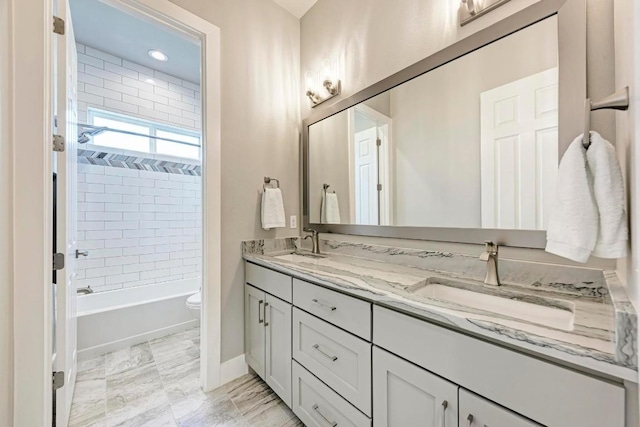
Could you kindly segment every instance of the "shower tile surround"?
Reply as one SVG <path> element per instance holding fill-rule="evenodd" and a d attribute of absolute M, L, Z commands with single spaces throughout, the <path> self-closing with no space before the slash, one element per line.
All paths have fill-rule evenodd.
<path fill-rule="evenodd" d="M 488 292 L 499 294 L 505 290 L 523 292 L 540 303 L 551 298 L 564 304 L 568 301 L 575 305 L 575 322 L 572 332 L 534 325 L 515 319 L 466 307 L 454 307 L 449 303 L 407 293 L 406 278 L 423 279 L 436 275 L 444 279 L 474 280 L 481 288 L 487 266 L 475 256 L 428 250 L 411 249 L 327 240 L 321 240 L 321 251 L 326 257 L 319 260 L 293 262 L 274 257 L 295 252 L 301 247 L 297 238 L 243 241 L 243 257 L 250 262 L 360 297 L 386 307 L 401 311 L 516 348 L 562 362 L 566 362 L 605 374 L 637 382 L 637 316 L 624 288 L 613 271 L 500 259 L 500 274 L 504 285 L 500 288 L 491 287 Z"/>
<path fill-rule="evenodd" d="M 89 250 L 89 257 L 78 259 L 77 268 L 77 287 L 90 286 L 95 292 L 99 292 L 146 285 L 197 277 L 201 275 L 201 245 L 202 240 L 200 163 L 164 156 L 132 152 L 88 145 L 86 150 L 78 150 L 78 250 Z"/>
<path fill-rule="evenodd" d="M 163 123 L 195 131 L 201 131 L 200 85 L 177 78 L 78 43 L 78 121 L 86 124 L 88 108 L 94 108 Z"/>

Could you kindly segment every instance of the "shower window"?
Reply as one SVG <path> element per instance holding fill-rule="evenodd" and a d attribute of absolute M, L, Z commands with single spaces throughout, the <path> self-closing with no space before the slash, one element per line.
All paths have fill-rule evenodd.
<path fill-rule="evenodd" d="M 201 138 L 199 133 L 184 129 L 115 113 L 94 109 L 89 109 L 88 118 L 91 125 L 131 132 L 140 135 L 133 135 L 116 132 L 104 132 L 94 136 L 91 143 L 107 147 L 187 158 L 200 159 L 201 153 Z"/>

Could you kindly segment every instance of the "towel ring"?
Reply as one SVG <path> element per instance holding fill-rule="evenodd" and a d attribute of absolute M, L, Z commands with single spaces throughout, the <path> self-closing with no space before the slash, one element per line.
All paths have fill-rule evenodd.
<path fill-rule="evenodd" d="M 326 195 L 328 189 L 330 186 L 330 185 L 325 183 L 324 185 L 323 183 L 323 190 Z M 332 192 L 335 193 L 335 191 Z"/>
<path fill-rule="evenodd" d="M 267 186 L 267 185 L 271 184 L 272 181 L 275 181 L 276 185 L 277 186 L 271 188 L 280 188 L 279 185 L 279 181 L 277 178 L 265 177 L 264 178 L 263 191 L 266 190 Z"/>
<path fill-rule="evenodd" d="M 590 115 L 591 111 L 603 109 L 628 110 L 629 106 L 629 88 L 627 86 L 611 95 L 593 103 L 588 97 L 585 101 L 585 117 L 583 137 L 583 145 L 585 149 L 588 149 L 591 143 L 590 128 Z"/>

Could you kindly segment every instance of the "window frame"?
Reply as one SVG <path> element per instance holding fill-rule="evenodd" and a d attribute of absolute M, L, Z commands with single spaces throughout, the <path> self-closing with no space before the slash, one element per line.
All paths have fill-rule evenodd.
<path fill-rule="evenodd" d="M 157 155 L 190 159 L 201 161 L 202 153 L 202 136 L 200 132 L 174 126 L 167 124 L 144 119 L 120 113 L 89 107 L 87 111 L 87 121 L 89 125 L 94 125 L 95 118 L 101 118 L 123 122 L 133 125 L 147 127 L 149 130 L 149 150 L 147 153 Z M 158 130 L 159 131 L 169 132 L 198 139 L 198 146 L 196 147 L 192 144 L 184 143 L 190 147 L 197 148 L 198 152 L 197 158 L 178 156 L 158 152 L 156 140 Z M 101 144 L 95 144 L 103 147 L 112 148 Z M 180 142 L 172 142 L 175 144 L 180 144 Z M 145 152 L 137 150 L 129 150 L 132 151 Z"/>

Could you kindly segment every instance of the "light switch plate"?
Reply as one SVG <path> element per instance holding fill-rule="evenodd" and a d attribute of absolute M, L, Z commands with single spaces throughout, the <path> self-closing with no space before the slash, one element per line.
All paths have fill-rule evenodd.
<path fill-rule="evenodd" d="M 297 227 L 297 216 L 293 215 L 291 215 L 290 218 L 290 228 L 292 229 L 296 229 Z"/>

